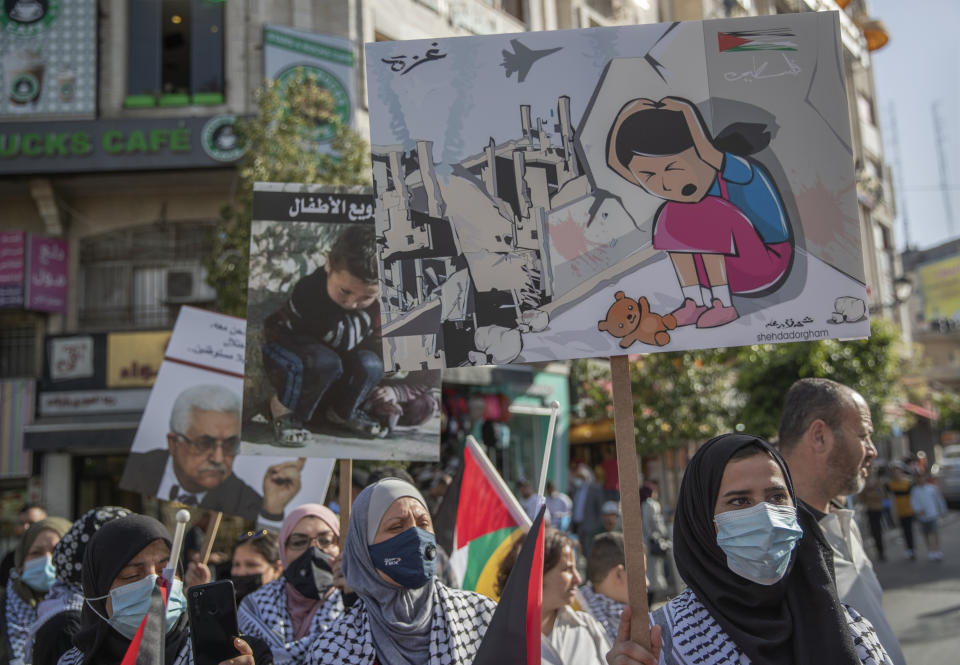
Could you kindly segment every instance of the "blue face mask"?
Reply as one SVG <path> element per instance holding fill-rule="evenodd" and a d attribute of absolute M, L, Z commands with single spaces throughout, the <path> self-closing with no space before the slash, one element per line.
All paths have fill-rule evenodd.
<path fill-rule="evenodd" d="M 769 586 L 779 581 L 786 573 L 795 544 L 804 534 L 798 523 L 796 509 L 792 506 L 781 506 L 762 502 L 747 509 L 730 511 L 718 514 L 713 518 L 718 530 L 717 543 L 726 555 L 728 568 L 735 573 L 755 583 Z"/>
<path fill-rule="evenodd" d="M 376 569 L 384 573 L 403 587 L 414 589 L 422 587 L 434 576 L 436 565 L 437 551 L 435 535 L 417 527 L 411 527 L 402 533 L 378 544 L 370 545 L 368 549 Z"/>
<path fill-rule="evenodd" d="M 153 589 L 157 582 L 158 575 L 150 575 L 136 582 L 112 589 L 109 594 L 112 607 L 112 616 L 108 619 L 95 610 L 91 605 L 91 609 L 127 639 L 133 639 L 149 608 Z M 165 632 L 169 632 L 178 621 L 186 606 L 186 602 L 182 589 L 182 582 L 175 579 L 167 599 L 165 622 Z M 90 600 L 101 600 L 107 598 L 107 595 L 95 598 L 87 598 L 88 605 Z"/>
<path fill-rule="evenodd" d="M 28 586 L 35 591 L 45 592 L 49 590 L 56 578 L 56 571 L 50 555 L 34 559 L 26 563 L 19 578 Z"/>

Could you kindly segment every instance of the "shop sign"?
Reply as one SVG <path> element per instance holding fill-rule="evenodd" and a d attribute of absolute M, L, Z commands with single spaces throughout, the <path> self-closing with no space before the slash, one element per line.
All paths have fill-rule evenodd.
<path fill-rule="evenodd" d="M 148 387 L 152 386 L 163 360 L 166 347 L 171 335 L 171 331 L 162 331 L 158 332 L 149 332 L 109 333 L 107 339 L 107 388 L 117 388 Z"/>
<path fill-rule="evenodd" d="M 26 309 L 37 311 L 56 312 L 66 312 L 68 277 L 68 245 L 66 240 L 61 238 L 41 236 L 30 234 L 27 271 L 28 277 L 26 288 Z"/>
<path fill-rule="evenodd" d="M 334 110 L 344 124 L 349 125 L 356 97 L 354 83 L 355 78 L 353 45 L 351 41 L 340 37 L 310 33 L 279 26 L 267 25 L 264 29 L 264 65 L 266 78 L 280 82 L 280 89 L 283 93 L 291 81 L 311 75 L 318 85 L 332 95 L 334 102 Z M 318 144 L 318 150 L 328 150 L 336 128 L 328 123 L 317 126 L 309 139 Z"/>
<path fill-rule="evenodd" d="M 57 337 L 49 339 L 50 349 L 50 378 L 54 381 L 89 378 L 94 376 L 94 342 L 92 336 L 78 336 L 74 337 Z"/>
<path fill-rule="evenodd" d="M 40 392 L 38 403 L 40 417 L 54 416 L 87 415 L 105 413 L 134 413 L 142 411 L 145 407 L 150 393 L 150 389 L 133 389 L 129 390 L 100 390 Z"/>
<path fill-rule="evenodd" d="M 0 174 L 55 173 L 219 167 L 231 164 L 243 154 L 234 130 L 235 116 L 222 114 L 210 117 L 101 119 L 97 120 L 35 123 L 5 123 L 0 126 Z"/>
<path fill-rule="evenodd" d="M 0 117 L 30 116 L 33 120 L 53 117 L 94 117 L 96 108 L 97 40 L 97 0 L 3 0 L 0 6 Z"/>
<path fill-rule="evenodd" d="M 22 308 L 24 303 L 24 279 L 26 259 L 26 233 L 22 231 L 6 231 L 0 233 L 0 308 Z"/>

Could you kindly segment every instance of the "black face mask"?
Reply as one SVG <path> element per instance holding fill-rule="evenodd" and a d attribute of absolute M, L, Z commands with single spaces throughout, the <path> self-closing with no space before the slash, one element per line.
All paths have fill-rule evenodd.
<path fill-rule="evenodd" d="M 302 595 L 315 600 L 320 599 L 333 586 L 334 576 L 330 556 L 315 547 L 311 546 L 285 569 L 284 574 L 285 579 Z"/>
<path fill-rule="evenodd" d="M 234 585 L 236 600 L 238 604 L 244 597 L 260 588 L 263 584 L 262 579 L 262 573 L 255 573 L 255 574 L 232 576 L 231 579 Z"/>

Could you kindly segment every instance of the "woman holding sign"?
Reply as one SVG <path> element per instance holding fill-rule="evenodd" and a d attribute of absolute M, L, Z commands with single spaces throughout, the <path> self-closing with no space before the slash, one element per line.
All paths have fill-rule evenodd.
<path fill-rule="evenodd" d="M 360 598 L 314 645 L 309 658 L 311 664 L 342 663 L 358 665 L 470 665 L 495 609 L 495 602 L 480 594 L 448 588 L 434 578 L 437 548 L 432 521 L 424 499 L 415 487 L 398 478 L 386 478 L 365 488 L 354 501 L 341 567 L 348 585 Z"/>
<path fill-rule="evenodd" d="M 261 638 L 269 644 L 277 664 L 301 664 L 306 662 L 312 644 L 344 610 L 341 594 L 333 585 L 333 558 L 339 555 L 339 519 L 330 509 L 318 504 L 308 503 L 297 507 L 284 519 L 279 538 L 283 575 L 243 598 L 238 611 L 239 627 L 243 633 Z"/>
<path fill-rule="evenodd" d="M 748 435 L 728 434 L 710 440 L 692 457 L 682 480 L 674 526 L 674 546 L 677 568 L 688 589 L 651 614 L 653 653 L 629 640 L 629 611 L 624 611 L 617 642 L 607 657 L 609 665 L 702 663 L 709 664 L 787 663 L 829 665 L 888 665 L 892 663 L 868 620 L 838 600 L 832 574 L 824 553 L 830 551 L 813 515 L 797 501 L 786 465 L 778 452 L 762 439 Z"/>

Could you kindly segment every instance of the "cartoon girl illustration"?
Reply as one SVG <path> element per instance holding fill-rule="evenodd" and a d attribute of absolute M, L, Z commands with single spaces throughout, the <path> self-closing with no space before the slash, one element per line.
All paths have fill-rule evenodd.
<path fill-rule="evenodd" d="M 673 313 L 679 326 L 695 324 L 699 328 L 717 327 L 739 318 L 730 295 L 763 295 L 779 287 L 788 273 L 793 254 L 793 236 L 781 198 L 768 172 L 761 164 L 745 156 L 763 150 L 771 138 L 763 126 L 738 123 L 711 139 L 694 104 L 682 98 L 666 97 L 657 102 L 642 98 L 628 102 L 620 111 L 607 138 L 607 164 L 622 177 L 665 201 L 656 214 L 653 233 L 653 247 L 669 253 L 682 290 L 684 302 Z"/>

